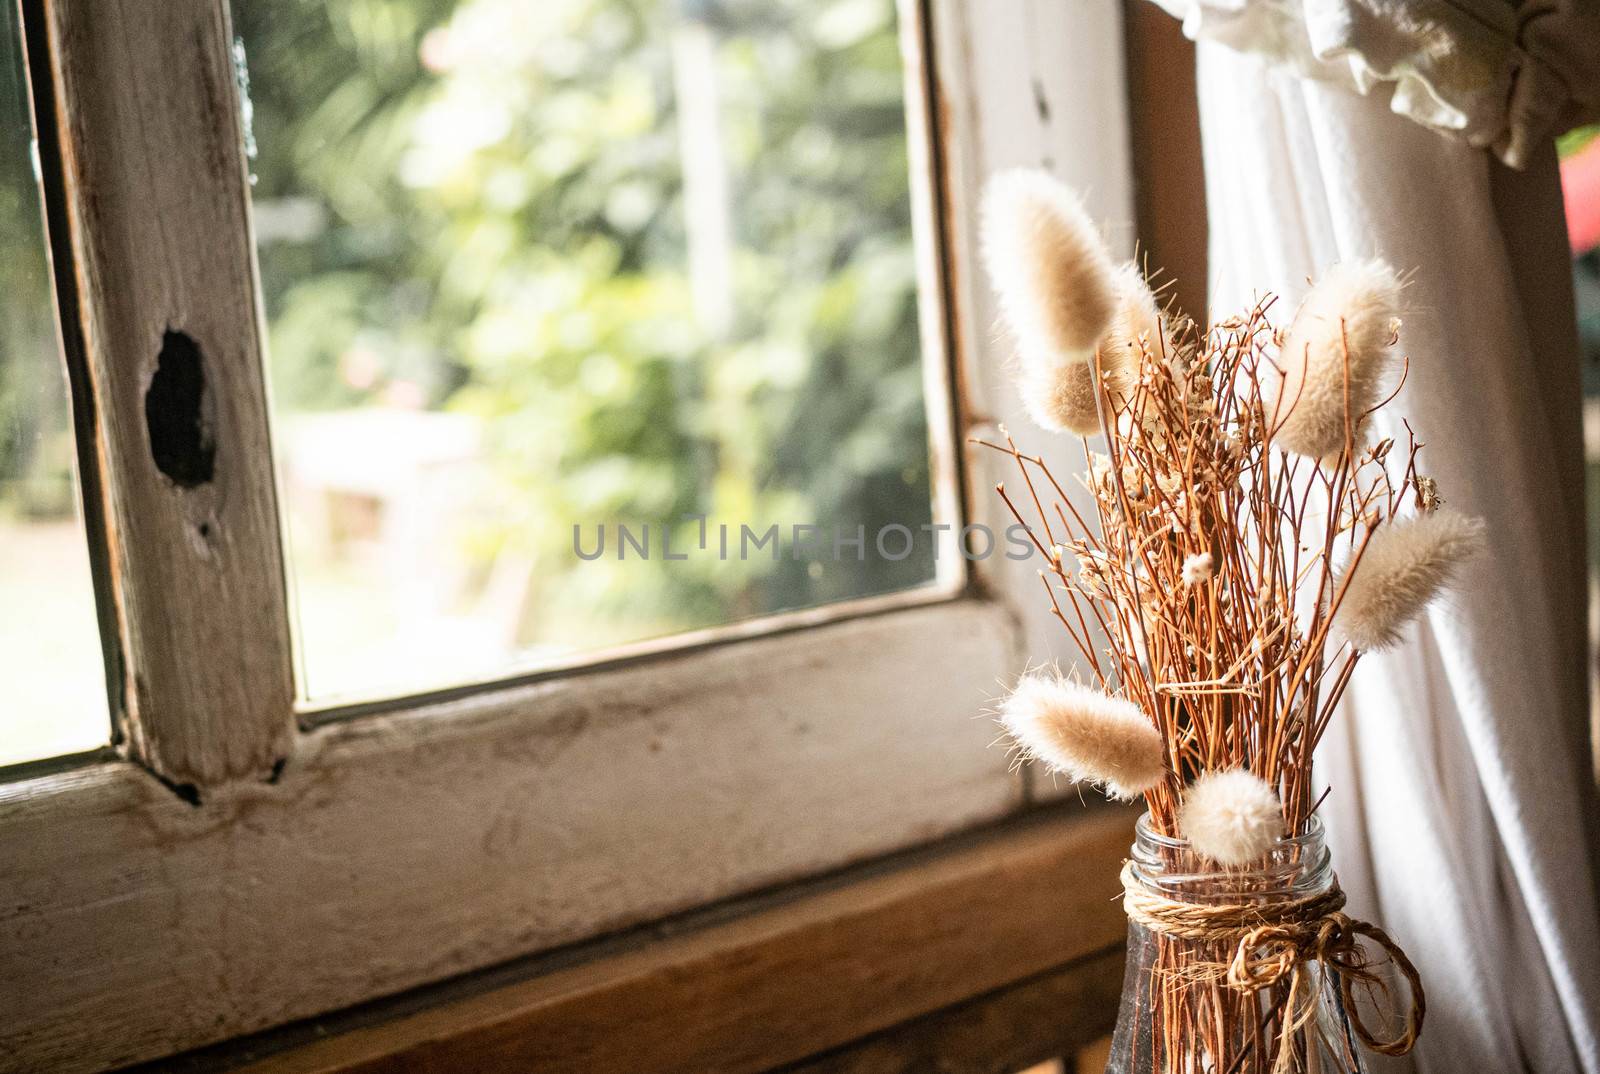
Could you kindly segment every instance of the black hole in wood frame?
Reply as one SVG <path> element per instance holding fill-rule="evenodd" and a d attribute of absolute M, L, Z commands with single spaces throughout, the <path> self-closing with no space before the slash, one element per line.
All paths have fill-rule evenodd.
<path fill-rule="evenodd" d="M 214 478 L 216 446 L 203 411 L 206 389 L 204 359 L 200 347 L 193 338 L 184 332 L 167 329 L 164 333 L 155 371 L 145 395 L 144 408 L 152 458 L 159 471 L 180 487 L 191 488 L 210 482 Z"/>

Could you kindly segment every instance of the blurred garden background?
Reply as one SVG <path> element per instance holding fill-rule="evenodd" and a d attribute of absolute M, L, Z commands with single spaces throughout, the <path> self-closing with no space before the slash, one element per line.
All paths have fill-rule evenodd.
<path fill-rule="evenodd" d="M 247 73 L 254 209 L 305 684 L 314 698 L 450 684 L 612 645 L 916 585 L 934 577 L 930 539 L 906 560 L 769 557 L 719 561 L 716 526 L 816 523 L 845 530 L 930 521 L 928 454 L 912 243 L 903 77 L 893 0 L 235 0 L 235 24 Z M 650 559 L 617 561 L 615 524 L 651 533 Z M 659 542 L 669 528 L 675 552 L 697 546 L 698 516 L 707 517 L 712 550 L 668 563 Z M 574 555 L 574 524 L 591 551 L 602 523 L 610 541 L 598 561 Z"/>
<path fill-rule="evenodd" d="M 1596 775 L 1600 775 L 1600 125 L 1576 130 L 1559 140 L 1563 192 L 1573 264 L 1576 306 L 1580 343 L 1583 353 L 1584 423 L 1589 573 L 1591 714 Z"/>

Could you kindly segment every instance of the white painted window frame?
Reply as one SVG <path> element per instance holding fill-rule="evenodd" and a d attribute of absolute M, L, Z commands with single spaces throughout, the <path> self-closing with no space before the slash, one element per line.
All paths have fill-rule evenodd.
<path fill-rule="evenodd" d="M 597 665 L 383 704 L 315 721 L 297 712 L 262 363 L 262 334 L 226 0 L 24 0 L 65 346 L 81 373 L 78 413 L 91 541 L 100 570 L 118 751 L 0 774 L 0 1070 L 90 1070 L 147 1060 L 303 1018 L 895 850 L 1022 809 L 1036 794 L 1011 770 L 980 710 L 1028 656 L 1046 656 L 1035 565 L 992 557 L 919 592 L 830 606 L 635 651 Z M 1005 527 L 990 489 L 999 471 L 964 440 L 1019 411 L 1000 375 L 1005 352 L 976 262 L 972 224 L 983 176 L 997 167 L 1042 162 L 1084 189 L 1118 245 L 1132 245 L 1120 6 L 1112 0 L 900 0 L 910 106 L 926 339 L 931 349 L 928 401 L 939 517 Z M 166 331 L 187 332 L 205 354 L 215 479 L 184 490 L 152 465 L 141 403 Z"/>

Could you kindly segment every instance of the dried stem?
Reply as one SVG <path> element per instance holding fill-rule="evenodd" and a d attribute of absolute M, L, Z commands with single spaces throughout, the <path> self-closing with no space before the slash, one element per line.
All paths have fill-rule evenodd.
<path fill-rule="evenodd" d="M 1388 470 L 1392 441 L 1359 448 L 1361 414 L 1347 418 L 1344 447 L 1335 458 L 1308 461 L 1278 449 L 1267 385 L 1280 371 L 1269 352 L 1278 339 L 1268 318 L 1274 300 L 1268 295 L 1245 315 L 1200 334 L 1190 325 L 1140 345 L 1138 368 L 1113 392 L 1096 377 L 1105 454 L 1092 453 L 1084 483 L 1095 506 L 1091 525 L 1040 456 L 1023 454 L 1008 433 L 1003 442 L 974 441 L 1011 458 L 1028 493 L 1020 502 L 999 485 L 999 495 L 1048 565 L 1040 572 L 1052 615 L 1063 625 L 1093 680 L 1141 705 L 1164 737 L 1169 779 L 1146 795 L 1157 832 L 1177 836 L 1176 814 L 1185 786 L 1203 771 L 1247 767 L 1278 790 L 1289 833 L 1300 833 L 1313 808 L 1310 759 L 1361 654 L 1344 648 L 1329 653 L 1330 630 L 1351 572 L 1376 528 L 1395 515 L 1408 489 L 1423 500 L 1413 435 L 1397 481 Z M 1208 576 L 1185 581 L 1185 563 L 1203 554 Z"/>

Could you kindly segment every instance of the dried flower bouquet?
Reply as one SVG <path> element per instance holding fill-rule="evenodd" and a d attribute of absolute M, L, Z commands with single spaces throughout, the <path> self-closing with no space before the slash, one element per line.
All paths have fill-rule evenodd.
<path fill-rule="evenodd" d="M 984 258 L 1017 349 L 1017 383 L 1029 413 L 1044 428 L 1103 439 L 1081 480 L 1092 508 L 1080 510 L 1040 456 L 1023 453 L 1008 433 L 985 445 L 1012 458 L 1021 481 L 997 490 L 1049 564 L 1040 572 L 1050 608 L 1075 646 L 1077 673 L 1029 672 L 1000 705 L 1000 718 L 1022 756 L 1121 799 L 1143 795 L 1149 810 L 1124 880 L 1127 908 L 1146 968 L 1130 977 L 1113 1069 L 1207 1074 L 1360 1069 L 1359 1046 L 1396 1055 L 1409 1049 L 1421 1027 L 1422 993 L 1413 968 L 1379 928 L 1347 918 L 1321 841 L 1311 776 L 1313 754 L 1362 654 L 1396 643 L 1480 541 L 1480 524 L 1443 505 L 1435 484 L 1417 470 L 1418 441 L 1369 440 L 1370 418 L 1397 394 L 1405 369 L 1396 352 L 1402 281 L 1379 261 L 1334 265 L 1317 281 L 1283 332 L 1271 323 L 1272 299 L 1205 331 L 1163 313 L 1135 265 L 1115 266 L 1075 195 L 1047 174 L 1026 170 L 996 176 L 986 194 L 982 224 Z M 1402 1016 L 1370 1031 L 1356 1005 L 1385 997 L 1384 956 L 1410 981 Z"/>

